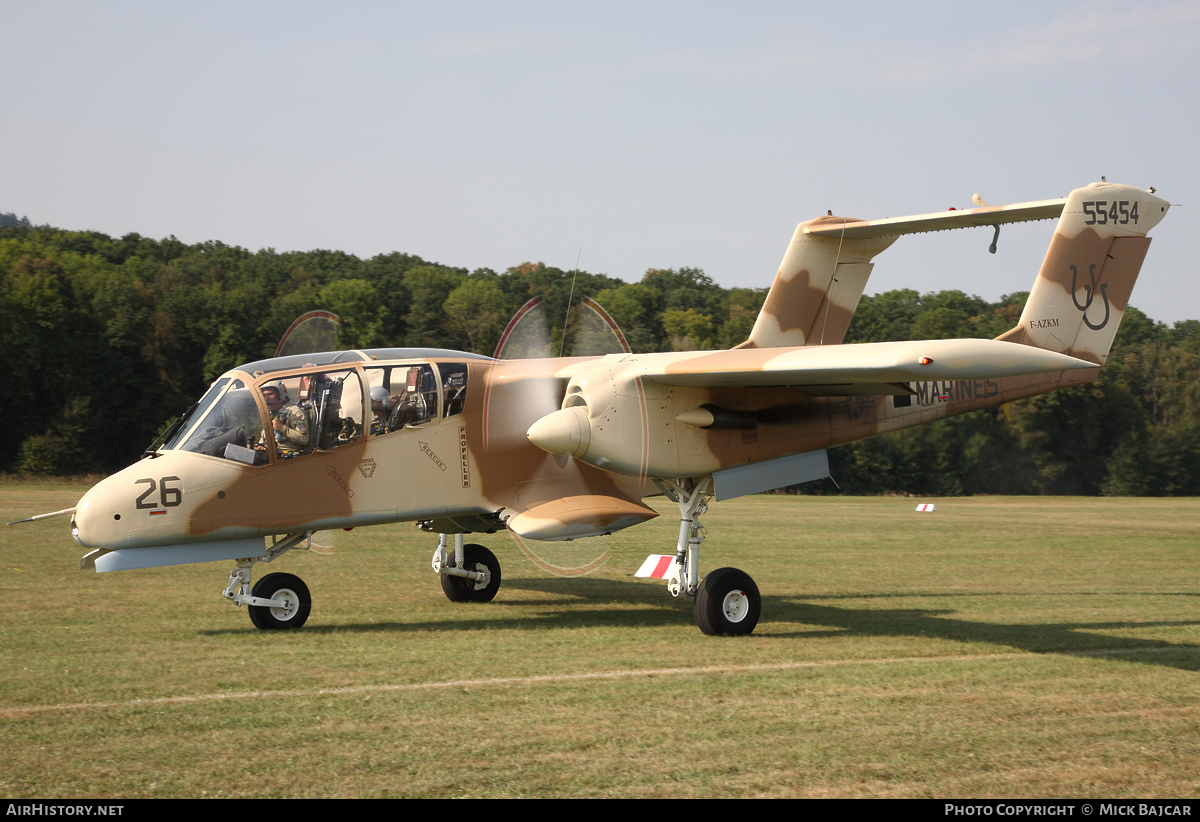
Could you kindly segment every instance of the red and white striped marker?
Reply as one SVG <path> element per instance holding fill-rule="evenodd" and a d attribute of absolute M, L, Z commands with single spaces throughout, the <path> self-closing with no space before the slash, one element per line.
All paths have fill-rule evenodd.
<path fill-rule="evenodd" d="M 662 579 L 666 578 L 675 559 L 674 555 L 650 555 L 642 564 L 635 574 L 635 577 L 646 578 Z"/>
<path fill-rule="evenodd" d="M 934 512 L 937 510 L 934 504 L 930 503 L 925 504 L 919 504 L 915 510 L 919 512 Z"/>

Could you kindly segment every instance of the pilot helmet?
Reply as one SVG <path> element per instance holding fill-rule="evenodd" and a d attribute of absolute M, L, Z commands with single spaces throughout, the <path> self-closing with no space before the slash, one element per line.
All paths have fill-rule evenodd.
<path fill-rule="evenodd" d="M 261 387 L 264 391 L 268 389 L 274 390 L 277 394 L 279 403 L 286 404 L 290 398 L 288 391 L 285 384 L 282 380 L 277 380 L 265 384 Z"/>
<path fill-rule="evenodd" d="M 388 390 L 381 386 L 376 386 L 371 389 L 371 405 L 373 413 L 384 413 L 390 410 L 394 403 L 394 399 Z"/>

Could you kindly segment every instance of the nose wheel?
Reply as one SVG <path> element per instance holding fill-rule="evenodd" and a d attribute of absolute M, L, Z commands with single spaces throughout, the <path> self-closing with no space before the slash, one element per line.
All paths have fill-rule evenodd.
<path fill-rule="evenodd" d="M 260 555 L 239 559 L 230 576 L 228 584 L 222 595 L 237 606 L 246 605 L 252 622 L 258 629 L 273 630 L 286 630 L 298 628 L 305 624 L 311 611 L 311 596 L 305 583 L 294 574 L 274 573 L 264 576 L 251 588 L 251 570 L 256 563 L 272 561 L 293 548 L 310 547 L 312 531 L 288 535 L 282 539 L 277 539 Z"/>
<path fill-rule="evenodd" d="M 260 579 L 253 587 L 252 596 L 257 599 L 271 601 L 269 605 L 248 605 L 249 615 L 253 624 L 259 629 L 270 630 L 285 630 L 299 628 L 306 622 L 311 610 L 311 597 L 307 586 L 299 577 L 284 573 L 272 573 Z"/>

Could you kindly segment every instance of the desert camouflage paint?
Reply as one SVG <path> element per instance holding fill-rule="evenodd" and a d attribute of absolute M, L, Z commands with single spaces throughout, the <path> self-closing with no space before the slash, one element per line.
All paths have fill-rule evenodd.
<path fill-rule="evenodd" d="M 88 490 L 74 514 L 74 534 L 93 564 L 111 551 L 180 545 L 175 562 L 244 556 L 246 539 L 409 520 L 439 533 L 489 532 L 507 527 L 524 538 L 565 539 L 609 533 L 657 516 L 641 499 L 660 491 L 656 481 L 699 479 L 723 469 L 759 464 L 1093 380 L 1105 361 L 1150 242 L 1145 234 L 1165 216 L 1169 204 L 1149 191 L 1101 182 L 1077 190 L 1064 199 L 868 222 L 825 216 L 797 228 L 749 341 L 733 350 L 534 360 L 499 360 L 443 350 L 391 349 L 303 355 L 247 364 L 221 377 L 203 406 L 166 447 Z M 877 256 L 904 233 L 1055 217 L 1058 224 L 1019 325 L 994 340 L 962 340 L 840 345 Z M 217 416 L 223 398 L 239 390 L 258 404 L 258 430 L 269 430 L 260 388 L 275 380 L 291 381 L 306 397 L 318 448 L 288 456 L 271 441 L 257 453 L 245 434 L 255 423 Z M 370 389 L 382 386 L 405 413 L 372 419 Z M 201 544 L 212 550 L 188 553 L 181 546 Z M 135 567 L 111 560 L 102 567 Z"/>

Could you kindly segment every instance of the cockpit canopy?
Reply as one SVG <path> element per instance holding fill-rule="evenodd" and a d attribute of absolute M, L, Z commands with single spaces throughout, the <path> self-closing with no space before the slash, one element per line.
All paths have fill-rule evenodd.
<path fill-rule="evenodd" d="M 367 352 L 350 351 L 300 355 L 250 363 L 222 375 L 180 423 L 161 450 L 182 450 L 255 466 L 329 450 L 370 437 L 387 435 L 404 429 L 435 424 L 441 419 L 464 412 L 468 370 L 465 363 L 413 361 L 409 349 L 384 349 Z M 424 354 L 451 354 L 460 359 L 476 358 L 462 353 L 420 350 Z"/>

